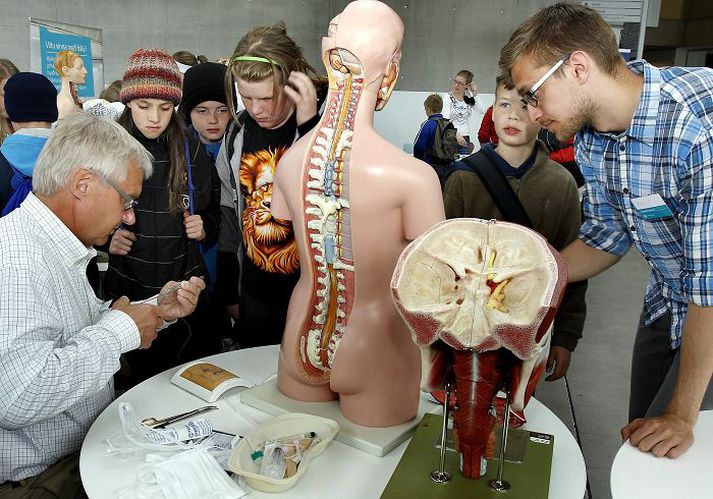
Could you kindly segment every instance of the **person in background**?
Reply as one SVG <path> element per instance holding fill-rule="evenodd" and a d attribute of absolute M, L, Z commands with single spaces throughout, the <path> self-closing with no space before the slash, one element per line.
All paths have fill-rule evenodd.
<path fill-rule="evenodd" d="M 470 126 L 470 118 L 475 107 L 480 112 L 485 112 L 480 103 L 478 97 L 477 85 L 474 81 L 474 76 L 472 72 L 466 69 L 462 69 L 456 73 L 452 80 L 452 86 L 443 111 L 443 116 L 451 121 L 456 128 L 459 136 L 459 144 L 461 148 L 458 154 L 469 154 L 473 149 L 473 145 L 470 140 L 471 133 Z"/>
<path fill-rule="evenodd" d="M 120 102 L 120 93 L 122 85 L 122 80 L 115 80 L 109 85 L 100 93 L 99 98 L 104 100 L 110 103 Z"/>
<path fill-rule="evenodd" d="M 498 144 L 499 139 L 496 132 L 492 116 L 493 114 L 493 106 L 489 106 L 484 115 L 478 134 L 478 139 L 481 147 L 488 143 L 496 145 Z"/>
<path fill-rule="evenodd" d="M 532 229 L 541 234 L 555 249 L 560 250 L 576 239 L 581 223 L 578 192 L 574 181 L 564 168 L 548 159 L 546 148 L 537 138 L 541 125 L 531 120 L 508 76 L 499 76 L 496 81 L 496 91 L 493 117 L 496 133 L 501 138 L 497 145 L 487 144 L 470 158 L 486 161 L 501 172 L 528 216 Z M 549 374 L 546 381 L 554 381 L 564 376 L 568 369 L 572 353 L 581 337 L 586 317 L 585 297 L 587 281 L 568 284 L 554 323 L 550 351 L 546 366 Z M 504 220 L 502 213 L 471 162 L 458 161 L 450 168 L 444 195 L 444 204 L 447 218 L 475 218 Z"/>
<path fill-rule="evenodd" d="M 90 99 L 84 102 L 82 105 L 84 111 L 99 116 L 103 116 L 115 120 L 122 114 L 125 106 L 120 101 L 120 92 L 122 84 L 122 80 L 116 80 L 101 92 L 98 99 Z"/>
<path fill-rule="evenodd" d="M 202 55 L 196 55 L 188 51 L 183 50 L 175 52 L 172 56 L 176 63 L 181 74 L 184 75 L 189 68 L 203 63 L 209 62 L 208 61 L 207 57 Z"/>
<path fill-rule="evenodd" d="M 583 205 L 585 219 L 578 239 L 561 251 L 571 283 L 594 276 L 614 265 L 634 245 L 652 266 L 632 357 L 629 421 L 620 434 L 641 451 L 674 458 L 684 453 L 694 441 L 693 432 L 701 409 L 713 409 L 713 268 L 712 263 L 713 239 L 713 69 L 673 67 L 659 69 L 640 59 L 626 63 L 619 53 L 616 34 L 598 12 L 581 4 L 560 3 L 540 9 L 518 27 L 500 53 L 500 70 L 511 75 L 531 117 L 556 135 L 561 142 L 575 137 L 575 158 L 585 178 Z"/>
<path fill-rule="evenodd" d="M 443 184 L 443 176 L 448 165 L 441 164 L 437 164 L 432 157 L 431 153 L 438 127 L 438 121 L 444 117 L 441 113 L 443 106 L 443 100 L 438 94 L 430 94 L 424 102 L 424 108 L 427 118 L 421 125 L 418 133 L 414 141 L 413 156 L 431 165 L 437 173 L 442 186 Z"/>
<path fill-rule="evenodd" d="M 5 110 L 3 98 L 4 94 L 4 85 L 11 76 L 19 72 L 18 68 L 9 60 L 7 59 L 0 58 L 0 146 L 7 135 L 11 134 L 12 130 L 10 124 L 7 114 Z"/>
<path fill-rule="evenodd" d="M 312 129 L 320 119 L 318 109 L 326 97 L 327 86 L 304 57 L 300 48 L 288 35 L 284 23 L 255 27 L 240 40 L 231 59 L 225 84 L 225 89 L 232 118 L 218 157 L 217 165 L 222 184 L 221 201 L 223 220 L 218 246 L 219 283 L 224 289 L 220 292 L 228 301 L 227 306 L 232 317 L 238 318 L 237 342 L 242 347 L 280 343 L 284 331 L 287 308 L 293 289 L 299 277 L 299 261 L 291 223 L 272 217 L 270 210 L 272 184 L 280 157 L 300 137 Z M 236 112 L 236 87 L 245 107 L 244 111 Z"/>
<path fill-rule="evenodd" d="M 135 220 L 123 224 L 113 235 L 108 248 L 109 262 L 103 285 L 107 297 L 114 298 L 126 295 L 133 300 L 143 300 L 156 294 L 166 280 L 182 281 L 194 277 L 208 277 L 200 246 L 211 244 L 217 236 L 220 220 L 217 176 L 210 158 L 198 141 L 186 133 L 182 118 L 175 110 L 181 99 L 180 74 L 171 56 L 161 49 L 138 49 L 129 59 L 120 95 L 126 107 L 118 122 L 153 155 L 153 176 L 143 181 L 142 195 L 136 199 Z M 117 385 L 127 388 L 155 374 L 184 362 L 218 352 L 220 348 L 220 338 L 217 331 L 210 327 L 210 310 L 208 297 L 202 294 L 196 310 L 190 317 L 173 325 L 155 341 L 151 349 L 131 352 L 124 355 L 129 374 L 117 376 Z"/>
<path fill-rule="evenodd" d="M 160 305 L 131 304 L 126 296 L 109 303 L 96 298 L 85 277 L 85 267 L 95 252 L 92 246 L 104 244 L 121 222 L 131 224 L 134 218 L 133 201 L 140 196 L 143 178 L 152 174 L 151 158 L 144 148 L 115 122 L 83 113 L 76 113 L 61 120 L 36 162 L 32 192 L 19 208 L 0 220 L 0 496 L 4 499 L 48 498 L 72 499 L 85 497 L 79 474 L 79 448 L 93 421 L 114 399 L 112 376 L 119 368 L 120 354 L 139 348 L 148 348 L 166 323 L 191 313 L 205 284 L 197 278 L 180 283 L 180 289 L 170 292 L 179 283 L 167 282 L 163 288 L 165 298 Z"/>
<path fill-rule="evenodd" d="M 38 73 L 21 72 L 10 77 L 5 85 L 5 109 L 10 121 L 14 133 L 6 138 L 0 148 L 0 207 L 2 216 L 8 214 L 22 203 L 32 188 L 32 177 L 37 159 L 52 131 L 52 123 L 58 120 L 56 89 L 47 77 Z"/>
<path fill-rule="evenodd" d="M 544 128 L 540 132 L 539 139 L 544 143 L 548 150 L 550 159 L 562 165 L 573 177 L 578 187 L 584 186 L 584 178 L 575 160 L 574 141 L 574 137 L 564 141 L 558 140 L 555 134 Z"/>
<path fill-rule="evenodd" d="M 225 65 L 211 62 L 206 62 L 192 67 L 185 73 L 183 83 L 183 94 L 179 110 L 191 134 L 202 143 L 209 155 L 215 160 L 219 152 L 224 134 L 230 118 L 226 95 L 224 89 L 224 82 L 227 69 Z"/>
<path fill-rule="evenodd" d="M 182 100 L 178 109 L 188 127 L 188 133 L 200 142 L 207 152 L 214 167 L 230 116 L 224 89 L 224 82 L 227 69 L 225 65 L 212 62 L 206 62 L 189 68 L 184 75 Z M 231 336 L 230 320 L 223 305 L 225 298 L 216 295 L 217 269 L 217 238 L 211 245 L 203 245 L 203 255 L 210 281 L 207 295 L 211 298 L 210 304 L 213 309 L 211 315 L 213 327 L 222 339 Z"/>

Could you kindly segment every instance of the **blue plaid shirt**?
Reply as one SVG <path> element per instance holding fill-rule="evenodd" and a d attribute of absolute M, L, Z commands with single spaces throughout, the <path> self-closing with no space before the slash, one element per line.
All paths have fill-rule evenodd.
<path fill-rule="evenodd" d="M 586 187 L 583 201 L 585 218 L 579 238 L 589 246 L 617 255 L 624 255 L 633 243 L 651 265 L 644 305 L 644 320 L 648 326 L 668 311 L 672 316 L 670 334 L 671 348 L 679 348 L 688 302 L 704 307 L 713 306 L 713 70 L 706 68 L 689 68 L 673 67 L 660 70 L 643 61 L 634 61 L 628 64 L 631 71 L 645 76 L 641 99 L 628 129 L 620 133 L 599 133 L 589 126 L 580 131 L 575 141 L 576 159 L 586 180 Z M 646 221 L 632 204 L 632 199 L 648 196 L 658 193 L 673 213 L 672 217 Z"/>

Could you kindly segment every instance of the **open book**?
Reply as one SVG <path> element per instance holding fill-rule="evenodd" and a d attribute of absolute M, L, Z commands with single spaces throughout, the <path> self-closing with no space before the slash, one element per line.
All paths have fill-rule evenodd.
<path fill-rule="evenodd" d="M 245 387 L 249 388 L 254 386 L 252 382 L 240 377 L 233 373 L 211 363 L 203 361 L 198 361 L 189 364 L 181 368 L 175 373 L 171 379 L 172 383 L 209 402 L 213 402 L 219 398 L 226 390 L 236 387 Z"/>

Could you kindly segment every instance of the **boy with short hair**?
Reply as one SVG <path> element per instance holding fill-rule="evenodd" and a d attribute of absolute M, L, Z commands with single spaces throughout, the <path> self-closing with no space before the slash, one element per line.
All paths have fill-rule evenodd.
<path fill-rule="evenodd" d="M 418 133 L 414 142 L 413 156 L 433 166 L 433 160 L 431 154 L 439 119 L 444 119 L 441 113 L 443 106 L 442 98 L 436 94 L 431 94 L 424 100 L 424 107 L 427 118 L 421 125 Z"/>
<path fill-rule="evenodd" d="M 547 149 L 536 139 L 541 126 L 529 118 L 527 110 L 509 79 L 499 76 L 496 81 L 496 96 L 493 111 L 495 130 L 500 140 L 498 144 L 486 144 L 466 161 L 453 163 L 446 181 L 444 196 L 445 209 L 447 218 L 469 217 L 504 220 L 503 215 L 478 174 L 471 162 L 488 161 L 503 174 L 531 223 L 531 228 L 540 233 L 555 249 L 560 250 L 577 237 L 581 223 L 578 190 L 573 178 L 562 166 L 548 159 Z M 545 380 L 553 381 L 566 375 L 571 354 L 581 336 L 586 314 L 585 294 L 587 281 L 568 285 L 563 301 L 555 319 L 550 354 L 546 367 L 552 372 Z"/>
<path fill-rule="evenodd" d="M 430 94 L 424 102 L 424 108 L 428 119 L 422 123 L 414 143 L 414 147 L 413 156 L 431 165 L 437 174 L 443 190 L 445 179 L 445 174 L 448 167 L 452 161 L 445 162 L 434 157 L 433 150 L 436 136 L 439 132 L 439 122 L 445 119 L 442 114 L 443 104 L 442 98 L 436 94 Z M 456 132 L 454 135 L 459 145 L 465 145 L 464 139 Z M 441 132 L 445 138 L 448 128 L 442 128 Z M 454 155 L 456 146 L 454 142 Z M 454 126 L 449 124 L 446 126 Z"/>

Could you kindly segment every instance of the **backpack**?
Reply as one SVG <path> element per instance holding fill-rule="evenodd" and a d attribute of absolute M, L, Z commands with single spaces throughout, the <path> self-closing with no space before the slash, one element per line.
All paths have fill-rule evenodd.
<path fill-rule="evenodd" d="M 439 164 L 449 164 L 456 161 L 459 147 L 456 137 L 457 131 L 453 124 L 448 120 L 440 117 L 437 121 L 437 127 L 431 151 L 432 162 Z"/>

